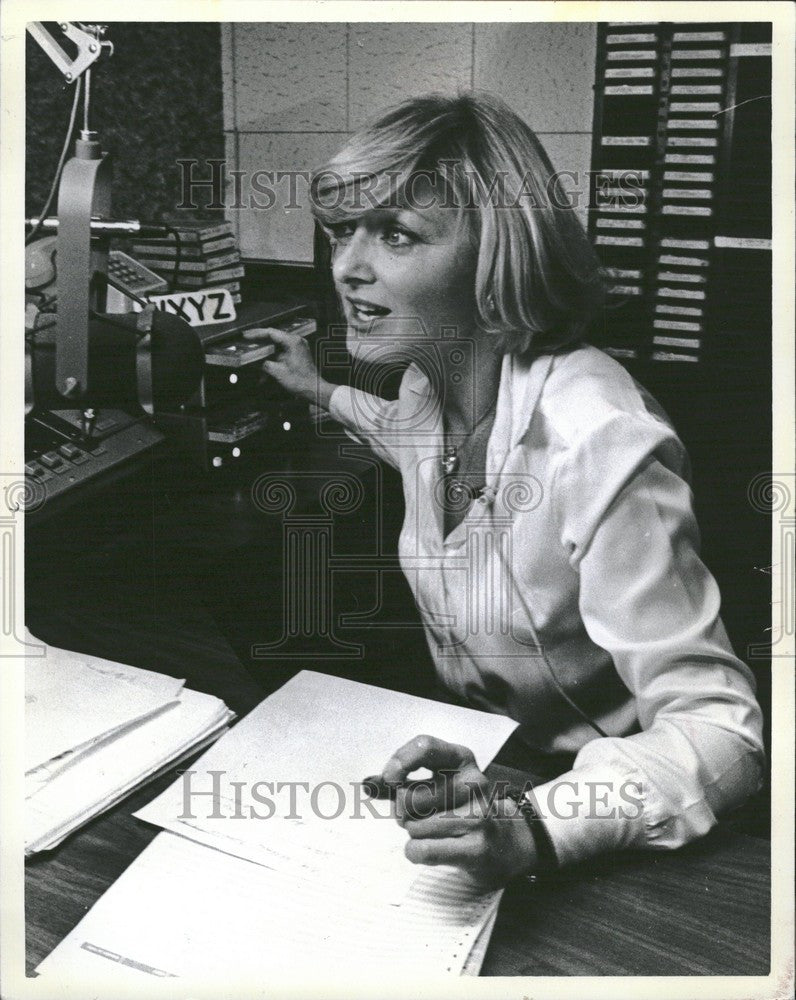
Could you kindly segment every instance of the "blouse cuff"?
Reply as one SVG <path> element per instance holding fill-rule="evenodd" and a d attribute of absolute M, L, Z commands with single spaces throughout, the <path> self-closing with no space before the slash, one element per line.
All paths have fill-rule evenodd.
<path fill-rule="evenodd" d="M 600 767 L 584 767 L 569 771 L 557 778 L 527 791 L 552 840 L 556 856 L 561 866 L 578 862 L 599 854 L 631 847 L 645 847 L 644 790 L 641 778 Z"/>
<path fill-rule="evenodd" d="M 353 430 L 354 416 L 354 407 L 352 397 L 352 390 L 347 385 L 338 385 L 333 391 L 329 399 L 328 410 L 332 417 L 345 427 L 351 427 Z"/>

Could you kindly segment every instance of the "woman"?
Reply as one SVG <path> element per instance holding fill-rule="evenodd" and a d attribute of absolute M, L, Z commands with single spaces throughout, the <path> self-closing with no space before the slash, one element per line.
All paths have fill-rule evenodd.
<path fill-rule="evenodd" d="M 684 449 L 662 411 L 615 361 L 581 340 L 587 321 L 601 301 L 598 264 L 582 228 L 564 201 L 548 159 L 531 130 L 502 102 L 486 94 L 412 99 L 357 134 L 313 179 L 314 212 L 333 242 L 333 277 L 345 313 L 349 349 L 356 358 L 386 364 L 409 359 L 397 401 L 322 380 L 301 337 L 275 336 L 279 352 L 265 367 L 284 387 L 321 406 L 402 473 L 407 514 L 399 543 L 400 562 L 414 593 L 439 677 L 448 689 L 471 705 L 514 717 L 530 747 L 575 755 L 571 770 L 519 800 L 483 804 L 489 789 L 469 750 L 423 735 L 396 751 L 381 776 L 398 789 L 398 814 L 408 833 L 407 856 L 414 862 L 458 865 L 487 885 L 621 848 L 674 848 L 704 833 L 759 786 L 763 764 L 761 717 L 749 669 L 734 656 L 720 619 L 717 585 L 700 560 Z M 437 779 L 407 800 L 406 778 L 419 767 L 430 767 Z"/>

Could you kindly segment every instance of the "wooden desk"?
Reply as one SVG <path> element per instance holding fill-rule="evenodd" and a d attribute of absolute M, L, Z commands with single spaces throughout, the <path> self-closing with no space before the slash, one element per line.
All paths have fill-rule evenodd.
<path fill-rule="evenodd" d="M 605 862 L 579 866 L 554 883 L 525 890 L 513 885 L 505 894 L 481 975 L 570 976 L 669 975 L 766 975 L 769 971 L 770 931 L 769 902 L 770 844 L 764 840 L 718 829 L 700 842 L 666 855 L 622 855 Z"/>
<path fill-rule="evenodd" d="M 393 661 L 383 639 L 380 653 L 352 663 L 316 660 L 254 663 L 243 655 L 252 639 L 270 639 L 273 635 L 246 631 L 242 624 L 248 607 L 260 630 L 279 565 L 280 524 L 252 507 L 250 486 L 237 487 L 185 482 L 178 501 L 168 500 L 176 486 L 165 481 L 154 484 L 158 503 L 143 503 L 140 523 L 129 517 L 134 502 L 87 516 L 86 538 L 54 525 L 31 543 L 28 575 L 30 624 L 45 641 L 186 677 L 188 686 L 219 695 L 241 716 L 303 666 L 373 683 L 415 689 L 424 669 L 422 636 L 397 628 Z M 763 975 L 768 973 L 770 845 L 767 841 L 719 829 L 702 841 L 672 854 L 627 855 L 571 869 L 546 886 L 514 885 L 506 892 L 483 969 L 483 975 Z M 29 861 L 26 874 L 27 967 L 30 974 L 159 831 L 130 815 L 173 780 L 173 775 L 163 776 L 78 832 L 52 853 Z M 301 461 L 315 475 L 326 467 L 319 452 L 307 450 Z M 232 630 L 218 626 L 231 607 L 242 610 Z M 354 515 L 350 521 L 360 547 L 363 535 Z M 415 675 L 405 671 L 417 651 Z M 370 607 L 364 593 L 359 607 Z M 334 543 L 345 544 L 339 531 Z"/>
<path fill-rule="evenodd" d="M 715 975 L 766 975 L 769 970 L 769 900 L 770 846 L 766 841 L 718 829 L 698 843 L 668 855 L 627 855 L 571 869 L 545 885 L 513 884 L 505 894 L 482 972 L 486 976 Z M 29 974 L 85 914 L 88 909 L 160 831 L 130 816 L 174 779 L 172 775 L 162 777 L 80 831 L 50 854 L 29 861 L 26 873 L 27 970 Z M 506 777 L 509 769 L 495 769 L 495 776 Z"/>
<path fill-rule="evenodd" d="M 720 828 L 701 841 L 674 853 L 622 855 L 566 870 L 548 884 L 514 884 L 506 891 L 482 972 L 484 976 L 707 975 L 763 975 L 768 974 L 770 843 Z M 28 861 L 26 872 L 27 971 L 31 973 L 159 831 L 131 815 L 175 779 L 173 772 L 159 778 L 72 836 L 56 850 Z M 191 686 L 218 693 L 242 716 L 265 695 L 210 622 L 197 619 L 183 625 L 136 635 L 136 647 L 143 662 L 156 655 L 162 669 L 188 677 Z M 91 627 L 84 622 L 70 622 L 80 646 L 98 648 L 100 634 L 92 644 Z M 516 770 L 496 764 L 488 772 L 492 777 L 522 784 L 525 777 Z M 111 652 L 114 636 L 103 630 L 104 652 Z"/>

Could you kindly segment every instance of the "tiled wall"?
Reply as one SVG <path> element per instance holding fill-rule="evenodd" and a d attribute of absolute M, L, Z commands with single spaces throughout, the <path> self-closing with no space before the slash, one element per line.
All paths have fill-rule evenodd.
<path fill-rule="evenodd" d="M 537 131 L 557 168 L 582 173 L 589 169 L 596 42 L 595 24 L 417 24 L 337 24 L 239 23 L 222 25 L 222 58 L 224 85 L 224 122 L 228 165 L 243 172 L 242 203 L 249 207 L 228 212 L 237 224 L 243 254 L 252 258 L 306 262 L 312 260 L 312 223 L 306 207 L 306 183 L 299 181 L 291 194 L 289 180 L 259 178 L 260 194 L 249 183 L 256 171 L 309 171 L 333 154 L 349 133 L 383 109 L 411 95 L 474 87 L 499 93 Z M 252 207 L 251 195 L 260 203 L 267 208 Z M 236 200 L 230 187 L 227 205 Z"/>

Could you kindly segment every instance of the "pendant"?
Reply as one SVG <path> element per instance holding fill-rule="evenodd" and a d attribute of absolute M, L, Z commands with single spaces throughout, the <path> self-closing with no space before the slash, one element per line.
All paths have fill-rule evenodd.
<path fill-rule="evenodd" d="M 453 505 L 453 509 L 459 508 L 463 500 L 469 501 L 472 497 L 470 496 L 471 490 L 468 484 L 462 481 L 453 479 L 450 483 L 447 492 L 450 500 Z"/>
<path fill-rule="evenodd" d="M 457 449 L 455 445 L 446 446 L 443 456 L 439 459 L 441 472 L 446 475 L 451 475 L 457 470 L 459 462 L 459 458 L 457 453 Z"/>

